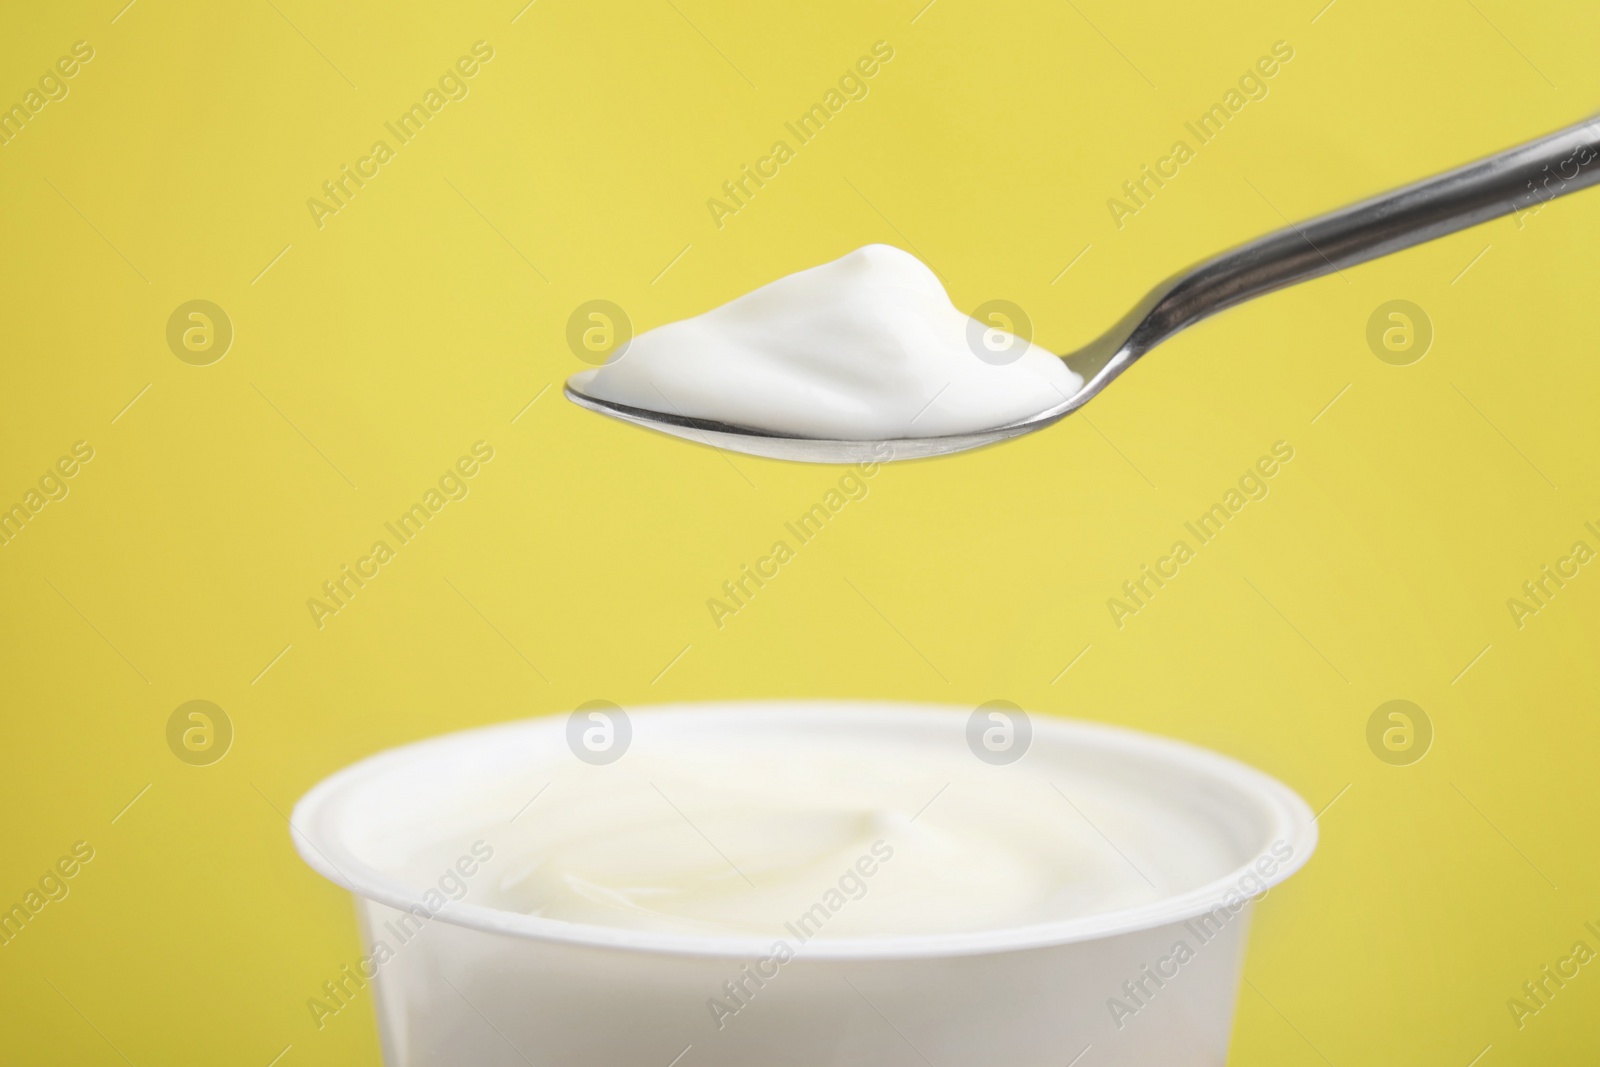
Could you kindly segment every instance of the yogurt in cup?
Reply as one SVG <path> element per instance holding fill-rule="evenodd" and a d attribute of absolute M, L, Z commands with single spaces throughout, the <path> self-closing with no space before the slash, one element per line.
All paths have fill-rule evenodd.
<path fill-rule="evenodd" d="M 1311 809 L 1285 785 L 1231 759 L 1185 744 L 1108 726 L 1037 716 L 997 703 L 976 710 L 840 701 L 673 705 L 627 714 L 611 704 L 449 735 L 375 755 L 326 779 L 298 802 L 291 821 L 295 845 L 310 866 L 355 894 L 364 954 L 307 1005 L 319 1022 L 359 997 L 374 995 L 385 1061 L 391 1067 L 522 1064 L 831 1067 L 1210 1065 L 1224 1064 L 1253 902 L 1308 861 L 1317 839 Z"/>

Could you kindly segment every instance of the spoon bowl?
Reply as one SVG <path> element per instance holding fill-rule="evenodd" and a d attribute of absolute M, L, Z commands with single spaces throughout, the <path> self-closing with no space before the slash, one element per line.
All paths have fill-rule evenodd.
<path fill-rule="evenodd" d="M 931 457 L 982 447 L 1044 428 L 1069 414 L 1093 395 L 1087 385 L 1070 399 L 1029 419 L 974 433 L 879 440 L 847 440 L 798 437 L 750 427 L 633 407 L 590 396 L 581 390 L 594 370 L 576 373 L 564 386 L 565 397 L 579 406 L 619 420 L 724 450 L 783 460 L 830 464 L 855 464 Z"/>
<path fill-rule="evenodd" d="M 1028 418 L 976 432 L 940 436 L 853 440 L 812 438 L 620 404 L 595 397 L 584 390 L 597 371 L 588 369 L 569 377 L 563 392 L 573 403 L 612 418 L 721 449 L 782 460 L 841 464 L 925 458 L 988 446 L 1048 427 L 1085 405 L 1143 355 L 1168 338 L 1208 316 L 1266 293 L 1384 256 L 1584 188 L 1600 180 L 1600 119 L 1592 119 L 1433 177 L 1274 232 L 1198 264 L 1164 281 L 1100 338 L 1062 359 L 1084 382 L 1073 396 Z"/>

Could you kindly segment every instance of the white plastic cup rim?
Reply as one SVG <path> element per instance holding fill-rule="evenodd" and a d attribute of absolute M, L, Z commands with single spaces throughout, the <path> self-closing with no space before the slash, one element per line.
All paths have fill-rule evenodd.
<path fill-rule="evenodd" d="M 1299 795 L 1278 780 L 1239 761 L 1195 745 L 1116 726 L 1039 714 L 1031 716 L 1034 746 L 1066 743 L 1134 756 L 1210 779 L 1233 795 L 1248 799 L 1269 828 L 1249 861 L 1198 887 L 1148 903 L 1075 918 L 1016 927 L 948 934 L 814 940 L 805 946 L 809 960 L 890 960 L 973 955 L 1034 949 L 1112 937 L 1182 922 L 1214 911 L 1242 897 L 1257 898 L 1305 866 L 1316 846 L 1319 832 L 1311 809 Z M 301 798 L 290 817 L 291 837 L 303 860 L 321 875 L 361 897 L 405 911 L 420 905 L 426 887 L 408 884 L 365 863 L 343 845 L 338 830 L 337 800 L 373 777 L 410 761 L 428 762 L 464 748 L 496 747 L 502 738 L 526 732 L 549 731 L 551 745 L 563 745 L 564 716 L 543 716 L 456 732 L 387 750 L 351 765 L 323 780 Z M 452 900 L 433 910 L 433 917 L 458 926 L 504 936 L 625 951 L 747 960 L 770 951 L 772 938 L 746 935 L 709 936 L 625 929 L 564 921 Z M 853 722 L 907 720 L 908 713 L 960 730 L 970 711 L 947 706 L 847 701 L 778 702 L 731 701 L 657 706 L 628 712 L 636 725 L 647 717 L 728 715 L 764 716 L 768 725 L 783 725 L 848 713 Z M 1260 874 L 1252 864 L 1275 843 L 1288 844 L 1292 853 L 1269 874 Z M 1240 885 L 1248 876 L 1255 884 L 1241 895 Z"/>

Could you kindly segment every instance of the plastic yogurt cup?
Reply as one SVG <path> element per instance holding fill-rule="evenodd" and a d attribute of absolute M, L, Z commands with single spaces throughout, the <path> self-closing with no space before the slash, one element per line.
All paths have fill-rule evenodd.
<path fill-rule="evenodd" d="M 1253 903 L 1309 860 L 1317 839 L 1311 809 L 1285 785 L 1234 760 L 1173 740 L 989 705 L 977 710 L 840 701 L 673 705 L 627 713 L 608 705 L 453 734 L 382 753 L 332 775 L 300 800 L 291 819 L 295 845 L 310 867 L 355 894 L 363 952 L 307 1004 L 319 1022 L 362 997 L 374 996 L 385 1061 L 391 1067 L 498 1065 L 877 1067 L 1220 1065 L 1225 1061 Z"/>

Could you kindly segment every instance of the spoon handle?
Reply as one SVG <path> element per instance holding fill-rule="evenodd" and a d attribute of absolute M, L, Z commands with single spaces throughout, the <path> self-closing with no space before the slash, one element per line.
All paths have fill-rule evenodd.
<path fill-rule="evenodd" d="M 1395 252 L 1600 183 L 1600 120 L 1599 116 L 1461 167 L 1274 232 L 1201 263 L 1165 281 L 1121 324 L 1121 354 L 1127 362 L 1200 319 L 1265 293 Z"/>

